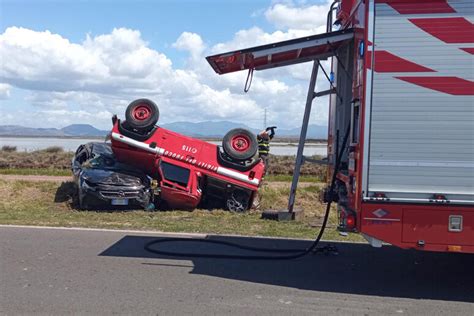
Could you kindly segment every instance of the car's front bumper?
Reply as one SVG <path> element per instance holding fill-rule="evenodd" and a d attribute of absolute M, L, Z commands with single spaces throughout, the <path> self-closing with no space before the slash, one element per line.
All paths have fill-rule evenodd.
<path fill-rule="evenodd" d="M 110 208 L 135 207 L 146 208 L 149 204 L 151 200 L 151 189 L 144 187 L 128 187 L 109 185 L 90 185 L 84 180 L 79 191 L 79 200 L 88 207 L 101 208 L 105 209 Z"/>

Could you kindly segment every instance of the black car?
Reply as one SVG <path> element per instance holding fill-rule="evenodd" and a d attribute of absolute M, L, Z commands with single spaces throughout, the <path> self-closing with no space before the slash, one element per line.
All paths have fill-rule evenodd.
<path fill-rule="evenodd" d="M 93 142 L 78 146 L 72 162 L 72 170 L 77 190 L 77 203 L 80 209 L 96 208 L 101 209 L 135 207 L 148 208 L 151 200 L 150 178 L 142 172 L 122 163 L 117 162 L 109 143 Z"/>

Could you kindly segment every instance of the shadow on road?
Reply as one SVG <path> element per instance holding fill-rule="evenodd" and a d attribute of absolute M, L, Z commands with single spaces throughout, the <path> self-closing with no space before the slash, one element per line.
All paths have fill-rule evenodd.
<path fill-rule="evenodd" d="M 405 298 L 474 302 L 474 255 L 435 253 L 409 251 L 387 246 L 380 249 L 376 249 L 364 244 L 331 243 L 339 249 L 339 255 L 314 254 L 295 260 L 279 260 L 273 261 L 188 258 L 178 258 L 184 260 L 183 265 L 175 264 L 161 260 L 154 263 L 148 262 L 144 264 L 157 266 L 161 273 L 163 269 L 184 266 L 191 260 L 194 266 L 193 274 L 213 276 L 228 279 L 318 291 Z M 176 258 L 151 254 L 144 250 L 144 245 L 157 237 L 125 236 L 99 255 L 104 256 L 167 259 L 172 259 L 176 263 Z M 224 240 L 259 247 L 286 248 L 306 248 L 311 242 L 304 241 L 234 237 L 208 236 L 209 239 Z M 238 250 L 224 246 L 178 242 L 161 245 L 163 250 L 181 252 L 251 254 L 255 253 Z"/>

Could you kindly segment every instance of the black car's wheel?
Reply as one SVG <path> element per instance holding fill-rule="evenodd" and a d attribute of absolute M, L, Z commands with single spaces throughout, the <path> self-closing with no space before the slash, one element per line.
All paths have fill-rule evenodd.
<path fill-rule="evenodd" d="M 77 206 L 79 210 L 87 210 L 89 207 L 86 196 L 83 193 L 82 189 L 80 188 L 79 187 L 77 194 Z"/>
<path fill-rule="evenodd" d="M 89 206 L 87 202 L 86 203 L 86 198 L 84 198 L 80 200 L 79 205 L 79 209 L 82 210 L 88 210 L 89 208 Z"/>
<path fill-rule="evenodd" d="M 249 204 L 249 197 L 246 193 L 238 191 L 234 191 L 229 196 L 226 201 L 226 207 L 229 211 L 236 212 L 243 212 L 247 211 Z"/>
<path fill-rule="evenodd" d="M 255 155 L 257 151 L 258 145 L 256 137 L 253 133 L 248 130 L 241 128 L 237 128 L 231 130 L 225 135 L 222 143 L 223 147 L 225 153 L 233 159 L 238 160 L 246 160 L 251 158 Z"/>
<path fill-rule="evenodd" d="M 127 108 L 125 113 L 127 125 L 131 128 L 140 132 L 147 132 L 152 129 L 157 122 L 159 118 L 159 110 L 157 105 L 153 101 L 146 99 L 138 99 L 129 104 Z"/>

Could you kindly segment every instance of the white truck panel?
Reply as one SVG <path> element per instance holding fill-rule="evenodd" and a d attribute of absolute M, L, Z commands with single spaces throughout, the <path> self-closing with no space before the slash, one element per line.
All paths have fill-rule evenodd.
<path fill-rule="evenodd" d="M 469 21 L 474 22 L 474 1 L 469 0 L 449 1 L 449 4 L 458 12 L 454 13 L 422 14 L 401 14 L 385 3 L 375 3 L 374 51 L 387 53 L 413 65 L 422 67 L 426 70 L 415 69 L 411 72 L 402 69 L 377 71 L 377 53 L 374 59 L 371 113 L 367 189 L 365 197 L 373 196 L 375 192 L 382 192 L 396 200 L 401 200 L 426 202 L 435 194 L 445 194 L 449 200 L 469 204 L 474 203 L 474 91 L 455 93 L 448 91 L 441 91 L 402 80 L 399 77 L 454 77 L 466 81 L 474 81 L 474 56 L 460 48 L 474 48 L 474 43 L 447 43 L 418 27 L 409 19 L 421 19 L 462 17 Z M 456 28 L 449 28 L 447 32 L 456 32 Z"/>

